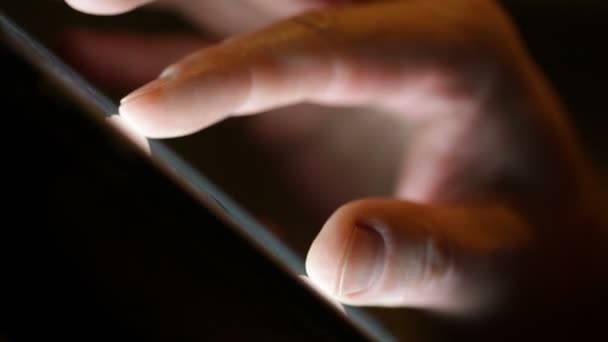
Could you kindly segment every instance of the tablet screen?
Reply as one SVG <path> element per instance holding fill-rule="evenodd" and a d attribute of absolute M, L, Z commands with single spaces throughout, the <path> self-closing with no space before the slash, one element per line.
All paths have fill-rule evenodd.
<path fill-rule="evenodd" d="M 148 156 L 152 162 L 185 190 L 189 192 L 225 222 L 253 244 L 262 252 L 269 256 L 286 271 L 296 277 L 305 274 L 303 258 L 296 253 L 263 225 L 228 196 L 198 170 L 185 161 L 170 147 L 163 141 L 148 140 L 149 151 L 140 151 Z M 99 121 L 100 125 L 107 125 L 108 129 L 115 129 L 115 125 L 107 123 L 106 117 L 113 116 L 118 111 L 116 104 L 66 64 L 8 17 L 0 13 L 0 23 L 4 40 L 29 62 L 41 71 L 83 107 L 93 120 Z M 370 335 L 383 340 L 389 339 L 390 335 L 372 319 L 358 309 L 347 308 L 348 318 L 352 323 L 366 331 Z M 117 136 L 124 133 L 119 128 L 116 132 Z M 133 146 L 142 143 L 132 139 Z"/>

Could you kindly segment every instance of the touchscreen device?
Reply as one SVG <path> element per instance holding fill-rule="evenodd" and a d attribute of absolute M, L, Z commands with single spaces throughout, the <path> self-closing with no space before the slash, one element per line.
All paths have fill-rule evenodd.
<path fill-rule="evenodd" d="M 0 26 L 3 45 L 22 60 L 38 74 L 51 81 L 55 87 L 63 90 L 59 93 L 69 97 L 83 109 L 82 113 L 94 128 L 104 132 L 104 144 L 118 146 L 122 149 L 143 160 L 146 167 L 165 177 L 175 192 L 180 192 L 197 201 L 201 211 L 210 213 L 224 229 L 234 232 L 233 245 L 224 248 L 248 248 L 268 261 L 268 265 L 284 275 L 285 288 L 294 288 L 294 303 L 303 302 L 317 302 L 319 308 L 326 311 L 319 319 L 333 318 L 347 329 L 351 329 L 352 336 L 382 340 L 391 340 L 391 335 L 364 313 L 357 309 L 348 307 L 346 315 L 324 300 L 300 280 L 299 276 L 305 273 L 303 260 L 268 232 L 253 218 L 200 173 L 185 162 L 161 141 L 149 141 L 151 154 L 145 153 L 119 131 L 107 122 L 106 117 L 118 112 L 115 104 L 94 87 L 8 17 L 0 12 Z M 258 282 L 263 280 L 257 279 L 243 280 L 243 287 L 248 282 Z M 31 120 L 36 120 L 35 113 L 21 113 L 25 115 L 34 116 Z M 248 260 L 242 260 L 243 268 L 247 267 Z M 51 117 L 54 113 L 37 113 Z M 271 326 L 274 322 L 259 322 Z M 74 148 L 78 148 L 78 142 L 74 141 Z M 185 240 L 189 236 L 180 236 Z"/>

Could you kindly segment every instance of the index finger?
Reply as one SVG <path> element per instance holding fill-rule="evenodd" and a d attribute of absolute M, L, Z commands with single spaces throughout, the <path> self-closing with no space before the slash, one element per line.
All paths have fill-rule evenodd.
<path fill-rule="evenodd" d="M 470 1 L 477 12 L 484 11 L 496 20 L 471 20 L 469 12 L 460 10 L 461 1 L 450 1 L 454 11 L 447 11 L 436 2 L 418 1 L 390 1 L 327 9 L 294 17 L 256 32 L 237 37 L 203 50 L 170 67 L 161 78 L 134 92 L 122 101 L 121 114 L 128 116 L 150 137 L 165 138 L 190 134 L 232 116 L 260 113 L 272 109 L 303 102 L 337 106 L 372 106 L 406 115 L 433 116 L 456 113 L 461 117 L 487 111 L 483 106 L 494 105 L 494 97 L 499 97 L 498 87 L 489 81 L 502 79 L 494 76 L 506 69 L 495 56 L 509 54 L 495 52 L 493 46 L 483 46 L 489 39 L 481 37 L 488 31 L 497 36 L 492 40 L 498 47 L 511 31 L 493 30 L 495 21 L 506 20 L 501 12 L 482 1 Z M 488 68 L 483 73 L 467 74 L 468 69 L 478 70 Z M 486 75 L 492 75 L 492 80 L 485 82 Z"/>
<path fill-rule="evenodd" d="M 153 0 L 65 0 L 66 3 L 77 10 L 87 13 L 101 15 L 112 15 L 127 12 L 145 4 L 152 2 Z"/>

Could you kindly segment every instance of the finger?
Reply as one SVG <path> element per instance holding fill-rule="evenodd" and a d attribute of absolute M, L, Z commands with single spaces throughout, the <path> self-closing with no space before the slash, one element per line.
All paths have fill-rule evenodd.
<path fill-rule="evenodd" d="M 111 15 L 123 13 L 134 9 L 145 4 L 152 2 L 153 0 L 66 0 L 64 1 L 75 9 L 86 13 L 102 15 Z"/>
<path fill-rule="evenodd" d="M 313 243 L 308 254 L 306 264 L 308 275 L 320 287 L 344 303 L 358 305 L 421 307 L 447 311 L 474 310 L 488 304 L 498 290 L 496 280 L 489 270 L 497 265 L 490 264 L 493 258 L 522 247 L 531 239 L 528 226 L 509 210 L 500 206 L 480 207 L 430 207 L 392 199 L 370 199 L 351 203 L 338 210 L 327 222 Z"/>
<path fill-rule="evenodd" d="M 168 69 L 164 77 L 135 92 L 123 100 L 121 111 L 139 125 L 146 134 L 155 137 L 177 136 L 191 133 L 232 115 L 249 114 L 304 101 L 335 105 L 375 105 L 398 109 L 401 113 L 429 115 L 479 111 L 478 87 L 467 78 L 456 74 L 462 69 L 454 66 L 463 56 L 454 55 L 455 51 L 479 51 L 477 21 L 473 26 L 469 17 L 463 18 L 432 2 L 414 1 L 409 2 L 385 2 L 361 6 L 338 8 L 311 13 L 282 22 L 262 31 L 235 39 L 197 53 Z M 471 52 L 472 62 L 478 68 L 484 68 L 477 55 Z M 479 7 L 486 2 L 470 1 Z"/>
<path fill-rule="evenodd" d="M 120 91 L 125 91 L 139 86 L 156 78 L 165 67 L 172 62 L 195 51 L 209 43 L 196 36 L 183 34 L 149 34 L 118 32 L 101 32 L 82 29 L 72 29 L 62 34 L 59 43 L 59 52 L 68 62 L 96 84 Z"/>

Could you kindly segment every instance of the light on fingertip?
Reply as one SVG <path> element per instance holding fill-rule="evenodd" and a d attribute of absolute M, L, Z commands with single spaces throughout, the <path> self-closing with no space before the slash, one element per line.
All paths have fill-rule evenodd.
<path fill-rule="evenodd" d="M 151 154 L 151 150 L 150 146 L 146 137 L 137 130 L 136 126 L 123 116 L 116 115 L 112 115 L 106 119 L 109 124 L 115 128 L 138 147 L 147 154 Z"/>

